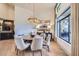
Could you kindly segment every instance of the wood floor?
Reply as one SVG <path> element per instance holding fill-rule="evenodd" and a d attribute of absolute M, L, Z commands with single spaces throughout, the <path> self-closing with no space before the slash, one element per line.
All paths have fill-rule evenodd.
<path fill-rule="evenodd" d="M 12 40 L 8 39 L 10 40 L 4 40 L 0 41 L 0 56 L 16 56 L 15 45 L 15 44 L 14 40 L 10 39 Z M 46 48 L 47 47 L 43 48 L 42 55 L 45 56 L 67 56 L 63 50 L 58 46 L 56 42 L 51 42 L 50 47 L 50 51 L 48 52 Z M 24 50 L 24 55 L 22 56 L 32 56 L 32 52 L 30 50 L 26 50 L 25 52 Z M 38 51 L 33 54 L 36 56 L 40 56 L 40 52 Z M 21 56 L 23 52 L 20 52 L 20 54 Z"/>

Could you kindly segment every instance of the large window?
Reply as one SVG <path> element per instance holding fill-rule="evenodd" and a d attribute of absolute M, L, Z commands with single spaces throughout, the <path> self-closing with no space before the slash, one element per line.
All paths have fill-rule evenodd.
<path fill-rule="evenodd" d="M 71 16 L 70 18 L 71 14 L 70 16 L 71 12 L 71 7 L 69 5 L 67 8 L 63 9 L 63 12 L 58 12 L 56 18 L 56 26 L 55 30 L 56 28 L 56 33 L 57 37 L 61 38 L 63 40 L 68 43 L 71 43 L 71 33 L 70 35 L 71 31 L 71 24 L 70 26 L 71 22 Z M 60 10 L 61 8 L 60 9 L 61 4 L 60 3 L 59 8 Z M 56 11 L 58 7 L 56 5 Z"/>
<path fill-rule="evenodd" d="M 59 21 L 59 37 L 69 43 L 70 43 L 70 14 L 68 15 Z"/>

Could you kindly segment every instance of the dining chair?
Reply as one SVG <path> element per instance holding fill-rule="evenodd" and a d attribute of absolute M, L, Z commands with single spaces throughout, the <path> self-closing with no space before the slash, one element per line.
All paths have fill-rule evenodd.
<path fill-rule="evenodd" d="M 47 37 L 43 44 L 43 46 L 47 46 L 48 50 L 49 51 L 50 51 L 50 47 L 51 35 L 47 34 L 49 35 Z"/>
<path fill-rule="evenodd" d="M 40 35 L 43 37 L 43 41 L 47 40 L 46 39 L 46 35 L 47 34 L 43 33 Z"/>
<path fill-rule="evenodd" d="M 19 51 L 23 51 L 29 47 L 30 45 L 30 43 L 25 42 L 27 43 L 25 43 L 22 37 L 23 36 L 15 36 L 15 40 L 16 48 L 15 46 L 16 55 L 20 54 L 19 53 Z"/>
<path fill-rule="evenodd" d="M 39 51 L 42 57 L 42 53 L 43 41 L 43 37 L 41 37 L 37 35 L 33 40 L 31 45 L 31 49 L 34 57 L 34 52 Z"/>

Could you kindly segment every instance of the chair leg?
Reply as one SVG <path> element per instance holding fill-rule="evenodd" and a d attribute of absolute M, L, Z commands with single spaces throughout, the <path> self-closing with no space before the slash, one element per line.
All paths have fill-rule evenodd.
<path fill-rule="evenodd" d="M 48 45 L 47 48 L 48 46 L 48 51 L 50 51 L 50 49 Z"/>
<path fill-rule="evenodd" d="M 22 55 L 24 56 L 25 55 L 24 51 L 25 52 L 24 50 Z"/>
<path fill-rule="evenodd" d="M 42 50 L 40 50 L 40 53 L 42 57 Z"/>
<path fill-rule="evenodd" d="M 15 50 L 17 56 L 18 54 L 18 50 L 16 46 L 15 45 Z"/>
<path fill-rule="evenodd" d="M 32 51 L 32 55 L 34 56 L 34 51 Z"/>
<path fill-rule="evenodd" d="M 17 56 L 20 55 L 21 52 L 24 57 L 24 52 L 26 51 L 22 51 L 18 50 L 16 46 L 15 47 L 15 51 Z"/>
<path fill-rule="evenodd" d="M 18 49 L 16 49 L 16 55 L 18 55 Z"/>

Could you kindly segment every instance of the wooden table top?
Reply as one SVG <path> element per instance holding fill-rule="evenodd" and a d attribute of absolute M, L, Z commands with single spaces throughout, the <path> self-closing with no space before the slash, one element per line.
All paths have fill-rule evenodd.
<path fill-rule="evenodd" d="M 29 35 L 25 36 L 23 36 L 23 39 L 26 40 L 33 40 L 33 38 Z"/>
<path fill-rule="evenodd" d="M 23 36 L 23 39 L 26 40 L 33 40 L 35 38 L 42 38 L 38 35 L 34 35 L 36 36 L 32 38 L 30 35 L 26 35 L 28 36 Z"/>

